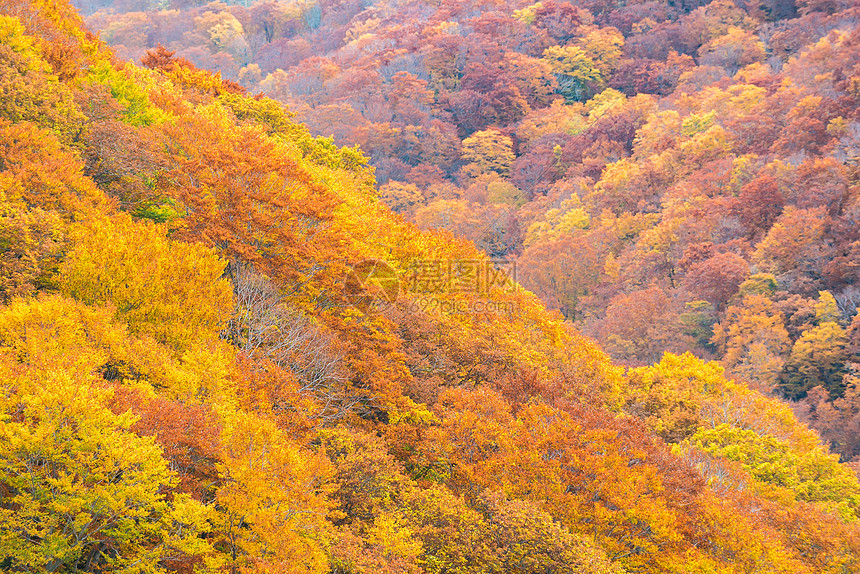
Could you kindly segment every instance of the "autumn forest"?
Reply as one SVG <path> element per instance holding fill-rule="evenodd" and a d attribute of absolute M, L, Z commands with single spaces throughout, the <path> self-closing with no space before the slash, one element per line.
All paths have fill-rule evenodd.
<path fill-rule="evenodd" d="M 860 572 L 860 10 L 853 0 L 54 0 L 0 0 L 0 572 L 359 574 L 849 574 Z"/>

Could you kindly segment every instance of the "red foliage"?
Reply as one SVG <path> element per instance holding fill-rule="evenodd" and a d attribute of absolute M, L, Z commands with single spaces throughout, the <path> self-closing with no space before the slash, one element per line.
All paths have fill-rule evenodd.
<path fill-rule="evenodd" d="M 694 68 L 695 64 L 694 59 L 687 55 L 680 55 L 675 52 L 670 52 L 666 61 L 650 59 L 629 60 L 621 64 L 609 81 L 609 86 L 631 96 L 637 93 L 645 93 L 661 95 L 666 95 L 672 92 L 677 85 L 682 74 Z"/>
<path fill-rule="evenodd" d="M 177 67 L 192 69 L 197 69 L 192 63 L 184 58 L 174 58 L 176 51 L 171 51 L 159 43 L 156 48 L 147 51 L 141 59 L 142 66 L 152 69 L 170 71 Z"/>
<path fill-rule="evenodd" d="M 718 254 L 710 258 L 692 264 L 685 279 L 685 287 L 699 298 L 709 301 L 718 310 L 722 309 L 730 297 L 736 293 L 740 284 L 749 275 L 749 264 L 741 257 L 731 252 Z"/>
<path fill-rule="evenodd" d="M 772 176 L 763 175 L 744 185 L 734 203 L 733 210 L 752 235 L 766 232 L 781 213 L 784 205 L 784 198 L 778 187 L 778 183 Z"/>
<path fill-rule="evenodd" d="M 550 0 L 542 3 L 535 13 L 534 25 L 545 32 L 558 44 L 564 45 L 576 36 L 577 28 L 582 24 L 577 9 L 572 3 L 555 0 Z"/>
<path fill-rule="evenodd" d="M 215 466 L 220 459 L 221 424 L 218 416 L 209 405 L 173 401 L 160 397 L 146 397 L 139 391 L 120 385 L 113 385 L 114 399 L 110 408 L 117 414 L 130 411 L 140 418 L 130 429 L 142 436 L 153 436 L 164 449 L 164 457 L 169 461 L 171 468 L 179 475 L 180 483 L 177 488 L 181 492 L 187 493 L 199 500 L 209 499 L 218 480 L 218 473 Z"/>

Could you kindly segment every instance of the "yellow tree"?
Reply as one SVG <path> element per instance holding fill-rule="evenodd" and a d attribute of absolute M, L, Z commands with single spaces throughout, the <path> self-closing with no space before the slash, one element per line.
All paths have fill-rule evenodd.
<path fill-rule="evenodd" d="M 71 90 L 53 74 L 50 66 L 41 56 L 37 40 L 25 33 L 25 29 L 18 18 L 1 15 L 0 20 L 0 90 L 4 95 L 0 104 L 0 118 L 16 122 L 26 121 L 51 130 L 63 141 L 69 143 L 83 130 L 84 117 L 74 104 Z"/>
<path fill-rule="evenodd" d="M 301 449 L 271 422 L 256 415 L 239 411 L 228 416 L 223 441 L 224 451 L 223 462 L 219 466 L 221 484 L 216 493 L 217 516 L 213 520 L 212 542 L 218 552 L 209 559 L 210 568 L 225 567 L 231 572 L 322 573 L 327 565 L 324 549 L 329 535 L 329 523 L 325 520 L 330 506 L 327 498 L 330 467 L 322 455 Z"/>
<path fill-rule="evenodd" d="M 544 51 L 543 57 L 549 64 L 558 84 L 558 91 L 568 99 L 577 101 L 585 99 L 590 92 L 592 86 L 601 82 L 603 78 L 598 68 L 587 51 L 577 46 L 551 46 Z"/>
<path fill-rule="evenodd" d="M 620 31 L 610 26 L 606 26 L 591 31 L 579 41 L 580 46 L 584 49 L 589 58 L 594 62 L 594 66 L 604 78 L 609 78 L 618 66 L 621 60 L 624 37 Z"/>
<path fill-rule="evenodd" d="M 800 425 L 789 407 L 774 398 L 767 397 L 749 387 L 726 378 L 724 370 L 717 362 L 706 362 L 688 353 L 681 355 L 666 353 L 660 362 L 652 366 L 633 369 L 629 372 L 629 385 L 627 399 L 627 410 L 640 417 L 656 432 L 671 443 L 690 438 L 700 426 L 710 428 L 726 422 L 755 429 L 759 432 L 773 435 L 803 449 L 810 449 L 819 442 L 816 435 Z"/>
<path fill-rule="evenodd" d="M 785 355 L 790 348 L 791 342 L 781 314 L 766 295 L 752 292 L 739 302 L 727 308 L 724 320 L 715 326 L 713 341 L 723 353 L 722 361 L 725 366 L 746 379 L 769 387 L 775 384 L 785 361 Z M 752 290 L 750 280 L 743 284 Z"/>
<path fill-rule="evenodd" d="M 845 363 L 849 360 L 847 331 L 836 320 L 839 314 L 834 296 L 826 291 L 819 293 L 819 300 L 815 307 L 817 325 L 803 332 L 792 348 L 791 353 L 780 376 L 779 386 L 786 395 L 792 398 L 800 398 L 806 395 L 807 391 L 817 386 L 822 386 L 834 397 L 842 395 L 844 389 L 843 380 L 847 370 Z"/>
<path fill-rule="evenodd" d="M 28 209 L 24 206 L 0 200 L 0 301 L 16 295 L 29 295 L 38 287 L 48 283 L 48 277 L 59 258 L 64 242 L 63 223 L 57 213 L 36 208 Z"/>
<path fill-rule="evenodd" d="M 395 212 L 403 214 L 407 216 L 412 214 L 424 201 L 424 197 L 418 187 L 412 184 L 398 182 L 392 180 L 379 188 L 380 199 Z"/>
<path fill-rule="evenodd" d="M 799 209 L 789 205 L 776 221 L 765 237 L 756 247 L 753 258 L 761 270 L 777 274 L 783 274 L 797 269 L 814 278 L 818 277 L 822 266 L 828 255 L 824 238 L 826 214 L 824 208 Z"/>
<path fill-rule="evenodd" d="M 107 567 L 124 572 L 159 572 L 161 560 L 205 553 L 210 547 L 198 536 L 208 529 L 209 510 L 186 495 L 165 496 L 166 491 L 178 483 L 175 473 L 170 470 L 155 439 L 139 437 L 128 430 L 136 419 L 129 413 L 117 415 L 106 408 L 112 394 L 67 357 L 59 356 L 41 365 L 19 367 L 16 378 L 0 369 L 0 385 L 4 397 L 0 407 L 0 552 L 6 557 L 6 566 L 16 570 L 39 572 L 89 570 Z"/>
<path fill-rule="evenodd" d="M 182 352 L 194 342 L 214 339 L 232 313 L 232 289 L 227 281 L 220 279 L 226 265 L 210 248 L 176 242 L 167 238 L 165 227 L 147 221 L 135 222 L 127 215 L 119 214 L 109 219 L 97 219 L 77 227 L 72 234 L 73 245 L 60 269 L 56 282 L 62 293 L 89 304 L 113 304 L 119 318 L 127 323 L 132 332 L 151 334 L 156 340 Z"/>
<path fill-rule="evenodd" d="M 477 132 L 463 141 L 462 146 L 462 157 L 469 163 L 463 168 L 465 173 L 474 177 L 492 172 L 504 175 L 508 173 L 515 158 L 513 151 L 513 143 L 510 137 L 504 135 L 497 130 L 490 129 Z"/>
<path fill-rule="evenodd" d="M 494 566 L 501 571 L 522 574 L 538 574 L 549 572 L 564 574 L 620 574 L 625 571 L 618 565 L 610 562 L 605 553 L 586 537 L 573 534 L 549 514 L 541 510 L 537 504 L 524 500 L 508 500 L 502 493 L 485 492 L 477 506 L 489 515 L 482 537 L 494 551 Z"/>
<path fill-rule="evenodd" d="M 860 486 L 856 477 L 849 467 L 839 464 L 838 455 L 829 453 L 823 444 L 803 451 L 770 435 L 736 427 L 729 424 L 721 424 L 715 428 L 701 429 L 690 438 L 690 444 L 712 455 L 739 462 L 748 473 L 757 481 L 787 489 L 800 500 L 819 503 L 848 521 L 856 520 L 860 511 Z"/>

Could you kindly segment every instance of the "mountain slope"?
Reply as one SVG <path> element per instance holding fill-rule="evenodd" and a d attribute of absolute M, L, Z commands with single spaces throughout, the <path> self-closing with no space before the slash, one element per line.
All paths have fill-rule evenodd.
<path fill-rule="evenodd" d="M 782 403 L 726 379 L 720 368 L 689 355 L 667 355 L 658 365 L 625 373 L 589 340 L 519 287 L 476 246 L 442 231 L 421 231 L 382 205 L 364 155 L 312 135 L 279 105 L 159 49 L 148 54 L 142 67 L 120 60 L 84 30 L 67 3 L 38 0 L 0 3 L 0 87 L 5 95 L 1 127 L 0 291 L 0 437 L 0 546 L 4 571 L 446 572 L 457 571 L 586 572 L 835 572 L 857 570 L 860 483 Z"/>
<path fill-rule="evenodd" d="M 163 4 L 129 1 L 81 2 L 89 22 L 122 55 L 137 59 L 160 42 L 195 62 L 287 103 L 314 134 L 332 135 L 337 145 L 358 145 L 370 157 L 384 202 L 424 229 L 444 228 L 470 239 L 491 255 L 517 260 L 520 282 L 601 344 L 614 360 L 633 367 L 654 363 L 666 350 L 720 360 L 732 376 L 797 403 L 795 408 L 848 461 L 860 456 L 856 366 L 860 361 L 858 210 L 858 9 L 854 3 L 834 1 L 571 2 L 253 2 L 210 4 L 176 1 Z M 833 300 L 838 313 L 823 321 L 814 309 Z"/>

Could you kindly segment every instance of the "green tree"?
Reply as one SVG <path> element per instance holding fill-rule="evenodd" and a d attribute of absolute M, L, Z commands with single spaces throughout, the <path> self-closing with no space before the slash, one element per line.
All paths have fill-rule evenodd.
<path fill-rule="evenodd" d="M 596 64 L 584 49 L 576 46 L 553 46 L 544 50 L 543 57 L 550 65 L 552 71 L 558 81 L 558 92 L 563 95 L 569 100 L 580 101 L 586 98 L 590 91 L 590 86 L 601 82 L 603 78 Z"/>
<path fill-rule="evenodd" d="M 823 386 L 834 397 L 841 396 L 844 390 L 843 380 L 846 373 L 846 361 L 849 357 L 847 351 L 847 337 L 845 329 L 833 321 L 825 321 L 820 324 L 804 332 L 794 345 L 790 355 L 779 378 L 778 385 L 786 396 L 793 399 L 805 397 L 808 391 L 817 386 Z"/>
<path fill-rule="evenodd" d="M 788 443 L 767 434 L 760 434 L 750 429 L 741 429 L 725 423 L 714 428 L 700 430 L 690 438 L 690 443 L 712 455 L 739 462 L 754 479 L 766 484 L 787 488 L 800 500 L 822 503 L 846 519 L 855 519 L 860 511 L 860 486 L 856 477 L 848 467 L 839 464 L 838 455 L 830 454 L 825 446 L 819 445 L 805 451 L 793 447 Z"/>

